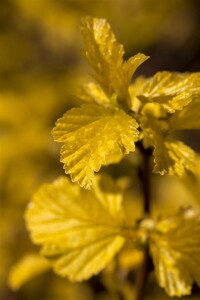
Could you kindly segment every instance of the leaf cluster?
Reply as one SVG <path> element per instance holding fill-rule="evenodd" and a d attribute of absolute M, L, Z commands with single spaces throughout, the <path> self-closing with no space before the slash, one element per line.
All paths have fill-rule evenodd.
<path fill-rule="evenodd" d="M 38 261 L 38 268 L 29 271 L 27 279 L 52 267 L 56 273 L 73 281 L 81 281 L 87 279 L 103 270 L 113 258 L 121 253 L 131 244 L 131 252 L 139 254 L 140 260 L 147 246 L 152 257 L 158 283 L 171 296 L 181 296 L 190 294 L 194 280 L 200 286 L 199 264 L 200 260 L 200 215 L 198 209 L 189 207 L 180 209 L 176 214 L 157 219 L 150 212 L 135 222 L 130 222 L 128 217 L 130 213 L 127 209 L 126 184 L 119 187 L 114 180 L 105 175 L 100 176 L 94 175 L 102 166 L 117 163 L 134 151 L 141 151 L 141 155 L 152 152 L 154 173 L 185 176 L 187 171 L 195 173 L 196 154 L 191 148 L 175 138 L 174 133 L 179 130 L 200 129 L 199 113 L 200 99 L 200 73 L 181 73 L 162 71 L 149 78 L 140 77 L 132 84 L 131 79 L 137 68 L 149 58 L 140 53 L 126 60 L 123 59 L 125 49 L 117 41 L 106 19 L 84 17 L 81 23 L 81 30 L 84 42 L 83 54 L 93 70 L 93 80 L 86 83 L 78 89 L 76 96 L 85 103 L 80 107 L 69 110 L 57 121 L 52 133 L 55 141 L 63 143 L 61 157 L 66 174 L 70 174 L 72 182 L 64 176 L 49 184 L 44 185 L 36 193 L 26 213 L 26 222 L 34 243 L 41 246 L 41 257 L 33 256 L 27 258 L 13 270 L 10 281 L 13 288 L 18 288 L 26 279 L 20 274 L 31 265 Z M 22 277 L 18 281 L 16 273 Z"/>

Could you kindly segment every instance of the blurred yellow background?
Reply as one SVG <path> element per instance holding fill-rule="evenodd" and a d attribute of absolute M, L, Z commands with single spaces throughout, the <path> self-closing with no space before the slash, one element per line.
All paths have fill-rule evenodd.
<path fill-rule="evenodd" d="M 95 291 L 103 289 L 94 279 L 90 285 L 85 283 L 72 285 L 50 272 L 32 281 L 16 292 L 11 291 L 7 284 L 9 269 L 26 253 L 35 249 L 31 243 L 25 228 L 23 217 L 24 211 L 35 190 L 40 184 L 50 181 L 63 174 L 62 166 L 59 161 L 59 146 L 53 142 L 51 132 L 56 120 L 60 116 L 68 109 L 79 104 L 78 100 L 72 96 L 75 88 L 81 83 L 90 72 L 80 53 L 82 43 L 79 29 L 80 17 L 87 15 L 104 18 L 108 20 L 119 42 L 125 45 L 127 57 L 140 52 L 150 55 L 151 59 L 141 67 L 137 73 L 149 76 L 160 70 L 181 71 L 200 71 L 200 1 L 170 0 L 164 1 L 154 0 L 6 0 L 0 0 L 0 151 L 1 155 L 0 174 L 0 300 L 42 299 L 61 300 L 87 300 L 94 299 Z M 200 138 L 195 135 L 195 140 L 188 134 L 181 137 L 199 151 Z M 153 286 L 154 295 L 146 299 L 168 299 L 159 289 L 155 291 Z M 101 292 L 98 299 L 112 299 Z"/>

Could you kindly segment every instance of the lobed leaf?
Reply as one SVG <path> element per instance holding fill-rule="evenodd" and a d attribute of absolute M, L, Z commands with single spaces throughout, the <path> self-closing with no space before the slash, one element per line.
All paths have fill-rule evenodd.
<path fill-rule="evenodd" d="M 199 213 L 190 208 L 182 210 L 180 213 L 173 217 L 159 222 L 157 226 L 157 231 L 151 234 L 150 249 L 153 259 L 155 267 L 156 276 L 160 286 L 163 287 L 170 296 L 181 296 L 191 294 L 192 285 L 194 280 L 200 287 L 200 267 L 199 269 L 200 261 L 200 217 Z"/>
<path fill-rule="evenodd" d="M 141 125 L 143 129 L 143 133 L 144 137 L 143 142 L 146 148 L 152 146 L 154 149 L 153 153 L 154 159 L 154 163 L 155 163 L 153 171 L 162 175 L 167 174 L 171 175 L 176 174 L 174 175 L 182 176 L 186 168 L 188 170 L 194 171 L 195 167 L 195 157 L 196 159 L 195 153 L 191 148 L 187 146 L 183 143 L 179 141 L 176 141 L 166 136 L 163 128 L 165 128 L 165 122 L 164 124 L 160 121 L 156 120 L 152 118 L 148 118 L 143 117 L 141 120 Z"/>
<path fill-rule="evenodd" d="M 164 71 L 156 73 L 153 77 L 146 80 L 146 84 L 143 87 L 143 93 L 140 95 L 138 95 L 138 98 L 145 103 L 151 102 L 158 103 L 167 111 L 170 113 L 173 113 L 178 110 L 182 110 L 186 106 L 194 99 L 198 96 L 200 98 L 200 73 L 176 73 Z"/>
<path fill-rule="evenodd" d="M 174 175 L 182 176 L 186 168 L 188 170 L 194 171 L 195 163 L 195 153 L 191 148 L 187 146 L 183 143 L 179 141 L 174 141 L 169 139 L 165 141 L 158 137 L 155 137 L 155 149 L 153 153 L 153 154 L 155 158 L 155 163 L 154 172 L 159 173 L 162 175 L 166 173 L 170 175 L 176 174 Z"/>
<path fill-rule="evenodd" d="M 123 61 L 124 50 L 122 45 L 117 42 L 115 37 L 108 22 L 104 19 L 99 19 L 90 17 L 82 18 L 81 27 L 81 32 L 84 40 L 85 48 L 83 51 L 84 56 L 95 71 L 95 78 L 102 87 L 110 96 L 114 93 L 118 95 L 121 100 L 125 100 L 128 95 L 128 88 L 132 76 L 135 71 L 148 57 L 140 53 L 131 58 L 127 61 Z"/>
<path fill-rule="evenodd" d="M 112 80 L 111 78 L 118 67 L 122 65 L 124 52 L 123 46 L 118 43 L 114 35 L 108 22 L 104 19 L 100 19 L 89 17 L 83 17 L 81 24 L 81 32 L 84 40 L 85 48 L 83 51 L 84 55 L 89 63 L 95 71 L 97 80 L 107 92 L 113 93 L 111 85 Z"/>
<path fill-rule="evenodd" d="M 120 68 L 119 67 L 113 77 L 113 85 L 114 89 L 119 96 L 120 99 L 122 100 L 127 99 L 128 95 L 128 90 L 131 80 L 132 77 L 138 67 L 150 57 L 148 57 L 141 53 L 139 53 L 134 56 L 130 58 L 122 64 Z"/>
<path fill-rule="evenodd" d="M 116 192 L 114 184 L 110 178 L 104 177 L 108 185 L 109 183 L 109 190 L 105 191 L 101 188 L 102 184 L 100 177 L 95 179 L 92 191 L 83 190 L 78 186 L 71 183 L 67 178 L 61 177 L 52 184 L 44 185 L 40 189 L 35 195 L 32 203 L 29 207 L 26 214 L 26 220 L 34 242 L 42 246 L 42 254 L 50 260 L 56 273 L 62 276 L 66 276 L 73 281 L 80 281 L 100 272 L 121 248 L 125 241 L 121 235 L 121 231 L 124 221 L 121 209 L 122 194 Z"/>
<path fill-rule="evenodd" d="M 24 284 L 31 279 L 45 272 L 49 269 L 50 269 L 50 265 L 48 261 L 44 258 L 40 256 L 37 254 L 31 253 L 22 258 L 11 270 L 8 281 L 9 285 L 13 290 L 17 290 Z"/>
<path fill-rule="evenodd" d="M 84 105 L 80 108 L 76 108 L 69 111 L 60 119 L 57 121 L 56 126 L 53 131 L 54 141 L 63 142 L 64 144 L 61 151 L 61 161 L 63 162 L 66 173 L 71 175 L 72 181 L 77 181 L 82 186 L 88 189 L 91 187 L 95 172 L 99 171 L 101 166 L 118 161 L 126 154 L 135 150 L 135 142 L 138 139 L 137 122 L 129 116 L 123 111 L 97 105 L 93 104 L 89 105 Z"/>

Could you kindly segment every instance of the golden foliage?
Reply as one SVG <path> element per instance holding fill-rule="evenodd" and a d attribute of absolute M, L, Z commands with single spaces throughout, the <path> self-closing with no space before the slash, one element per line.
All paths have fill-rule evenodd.
<path fill-rule="evenodd" d="M 146 82 L 143 86 L 143 93 L 137 97 L 144 102 L 151 102 L 160 104 L 162 107 L 170 113 L 174 113 L 177 110 L 182 110 L 184 106 L 188 105 L 192 101 L 197 97 L 200 97 L 200 73 L 176 73 L 164 71 L 157 73 L 152 77 L 146 80 Z"/>
<path fill-rule="evenodd" d="M 43 186 L 35 195 L 26 215 L 27 222 L 34 242 L 42 247 L 42 254 L 45 258 L 35 254 L 26 256 L 13 267 L 9 278 L 11 289 L 18 289 L 25 283 L 51 267 L 61 276 L 66 276 L 73 281 L 80 281 L 100 272 L 119 253 L 116 259 L 111 262 L 116 269 L 107 276 L 112 286 L 105 284 L 106 292 L 99 295 L 94 295 L 89 283 L 84 285 L 73 285 L 65 281 L 59 285 L 55 278 L 49 280 L 54 283 L 46 289 L 42 277 L 39 285 L 43 290 L 44 299 L 119 299 L 122 293 L 125 300 L 133 299 L 137 286 L 128 280 L 129 271 L 134 276 L 144 257 L 144 246 L 150 245 L 159 283 L 171 295 L 189 294 L 194 279 L 199 285 L 200 274 L 196 267 L 199 263 L 199 215 L 192 209 L 185 210 L 175 216 L 156 223 L 151 217 L 157 216 L 195 199 L 199 206 L 199 166 L 196 162 L 196 155 L 190 148 L 170 135 L 178 130 L 199 129 L 200 73 L 189 73 L 159 72 L 150 78 L 140 77 L 131 85 L 131 78 L 135 71 L 148 57 L 140 53 L 124 61 L 124 47 L 118 43 L 108 22 L 104 19 L 86 17 L 82 19 L 81 29 L 85 45 L 83 52 L 94 71 L 93 77 L 96 81 L 89 82 L 80 87 L 76 94 L 77 98 L 87 104 L 79 108 L 70 110 L 58 121 L 53 131 L 55 139 L 64 143 L 61 153 L 61 159 L 64 163 L 66 172 L 70 174 L 72 179 L 88 189 L 94 184 L 90 193 L 64 178 L 60 178 L 52 184 Z M 1 8 L 2 25 L 1 44 L 2 52 L 0 64 L 3 81 L 0 108 L 2 155 L 1 174 L 2 196 L 0 225 L 2 238 L 1 243 L 0 290 L 5 284 L 5 279 L 12 263 L 23 253 L 25 247 L 32 249 L 28 242 L 22 222 L 23 209 L 34 189 L 42 182 L 58 175 L 60 171 L 56 161 L 57 149 L 50 136 L 50 129 L 57 116 L 72 106 L 76 106 L 76 102 L 72 103 L 67 92 L 73 84 L 64 71 L 58 77 L 58 70 L 65 65 L 71 76 L 76 70 L 79 60 L 75 49 L 79 43 L 76 27 L 79 16 L 86 13 L 82 1 L 37 1 L 13 0 L 8 2 L 8 14 Z M 117 18 L 121 34 L 131 42 L 127 51 L 140 48 L 138 41 L 145 45 L 151 44 L 152 38 L 151 28 L 162 33 L 160 22 L 165 14 L 162 9 L 171 5 L 156 1 L 157 5 L 149 5 L 149 1 L 118 1 L 113 8 L 113 1 L 96 1 L 87 0 L 93 15 L 104 15 L 112 11 L 111 22 Z M 138 184 L 140 180 L 138 174 L 142 167 L 142 163 L 140 149 L 143 147 L 153 149 L 154 163 L 154 171 L 161 174 L 184 175 L 181 180 L 171 176 L 172 180 L 168 186 L 166 177 L 162 177 L 163 186 L 158 185 L 158 176 L 152 175 L 157 184 L 151 201 L 160 201 L 160 211 L 156 205 L 146 221 L 143 213 L 142 192 Z M 108 177 L 100 178 L 93 175 L 103 166 L 113 163 L 121 163 L 116 167 L 108 169 L 117 179 L 126 169 L 129 177 L 126 183 L 118 184 L 120 179 L 114 183 Z M 32 293 L 24 296 L 20 290 L 19 299 L 39 298 Z M 183 21 L 179 35 L 184 38 L 188 32 Z M 126 7 L 130 12 L 129 22 L 126 15 L 118 13 Z M 185 188 L 174 189 L 172 181 L 181 183 Z M 150 19 L 141 18 L 143 7 Z M 158 299 L 169 299 L 159 293 Z M 131 182 L 131 188 L 128 192 L 127 182 Z M 185 8 L 181 0 L 181 14 Z M 120 186 L 126 189 L 122 196 Z M 139 29 L 141 34 L 131 35 Z M 124 244 L 129 247 L 120 252 Z M 136 12 L 134 19 L 130 8 Z M 185 174 L 185 169 L 194 172 Z M 166 1 L 176 6 L 174 1 Z M 7 287 L 4 296 L 7 300 Z M 8 21 L 9 28 L 4 27 Z M 129 159 L 121 161 L 124 156 Z M 104 283 L 99 276 L 98 281 Z"/>
<path fill-rule="evenodd" d="M 170 296 L 181 296 L 190 294 L 193 282 L 194 280 L 200 286 L 200 271 L 199 267 L 200 261 L 200 241 L 199 237 L 200 233 L 200 217 L 199 212 L 189 208 L 190 209 L 185 209 L 173 217 L 162 221 L 157 224 L 157 230 L 151 236 L 150 247 L 155 267 L 156 276 L 160 286 L 163 287 Z"/>
<path fill-rule="evenodd" d="M 189 147 L 183 144 L 182 142 L 174 140 L 166 136 L 165 132 L 166 130 L 166 123 L 161 121 L 157 121 L 152 118 L 142 117 L 141 122 L 144 136 L 144 140 L 143 140 L 145 147 L 154 146 L 153 156 L 154 154 L 154 163 L 155 163 L 153 171 L 162 175 L 166 174 L 172 175 L 174 174 L 180 176 L 184 174 L 185 169 L 192 171 L 194 171 L 195 165 L 195 152 Z"/>
<path fill-rule="evenodd" d="M 82 18 L 81 30 L 85 45 L 85 48 L 83 52 L 87 60 L 94 70 L 95 72 L 95 78 L 106 92 L 111 96 L 115 91 L 120 99 L 126 99 L 129 85 L 133 74 L 140 64 L 142 64 L 148 57 L 143 54 L 138 54 L 131 58 L 127 61 L 123 61 L 124 50 L 122 45 L 117 42 L 115 37 L 108 22 L 104 19 L 99 19 L 90 17 Z"/>
<path fill-rule="evenodd" d="M 138 138 L 137 124 L 136 121 L 126 114 L 123 110 L 119 110 L 107 107 L 103 107 L 93 104 L 89 105 L 84 105 L 80 108 L 76 108 L 69 111 L 60 119 L 57 121 L 56 126 L 53 131 L 54 140 L 65 143 L 61 151 L 61 161 L 65 164 L 64 166 L 67 174 L 71 174 L 72 181 L 77 181 L 82 186 L 88 189 L 91 187 L 95 172 L 99 171 L 101 166 L 120 160 L 125 154 L 135 150 L 135 142 Z"/>
<path fill-rule="evenodd" d="M 96 178 L 92 191 L 81 190 L 79 186 L 73 184 L 65 178 L 61 177 L 52 184 L 44 185 L 35 195 L 32 203 L 27 210 L 26 217 L 27 222 L 33 241 L 42 246 L 42 254 L 49 259 L 56 273 L 62 276 L 66 276 L 73 281 L 80 281 L 89 278 L 91 275 L 99 273 L 121 248 L 126 240 L 121 235 L 121 231 L 124 221 L 121 209 L 121 205 L 122 197 L 120 193 L 117 193 L 111 180 L 108 177 L 106 181 L 110 183 L 110 192 L 104 192 L 100 187 L 100 178 Z"/>
<path fill-rule="evenodd" d="M 24 257 L 14 266 L 13 267 L 10 273 L 8 281 L 10 286 L 13 290 L 17 290 L 18 289 L 25 283 L 29 280 L 45 272 L 50 268 L 50 264 L 48 262 L 45 258 L 41 257 L 37 254 L 33 253 L 34 254 L 28 254 Z"/>

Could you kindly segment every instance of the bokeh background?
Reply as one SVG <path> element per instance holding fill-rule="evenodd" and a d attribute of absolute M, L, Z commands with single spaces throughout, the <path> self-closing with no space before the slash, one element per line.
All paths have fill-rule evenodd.
<path fill-rule="evenodd" d="M 14 264 L 29 251 L 34 251 L 34 247 L 31 243 L 23 219 L 24 211 L 34 192 L 40 184 L 51 181 L 64 172 L 59 161 L 59 146 L 53 142 L 51 131 L 57 118 L 71 107 L 79 104 L 77 99 L 72 96 L 76 87 L 87 78 L 90 70 L 80 54 L 82 43 L 79 29 L 80 17 L 87 15 L 105 18 L 109 21 L 118 40 L 124 45 L 127 58 L 141 51 L 151 57 L 144 65 L 140 67 L 136 74 L 150 76 L 159 70 L 181 71 L 200 71 L 200 1 L 195 0 L 58 0 L 0 0 L 0 158 L 0 270 L 0 300 L 9 300 L 39 299 L 48 300 L 72 300 L 111 299 L 118 300 L 117 295 L 112 298 L 104 293 L 104 289 L 97 279 L 93 279 L 88 283 L 70 285 L 66 279 L 62 279 L 50 272 L 37 278 L 26 284 L 18 291 L 12 291 L 7 284 L 9 271 Z M 146 299 L 169 299 L 150 278 Z M 190 132 L 185 134 L 180 133 L 182 139 L 192 146 L 195 150 L 200 151 L 200 139 L 199 134 Z"/>

